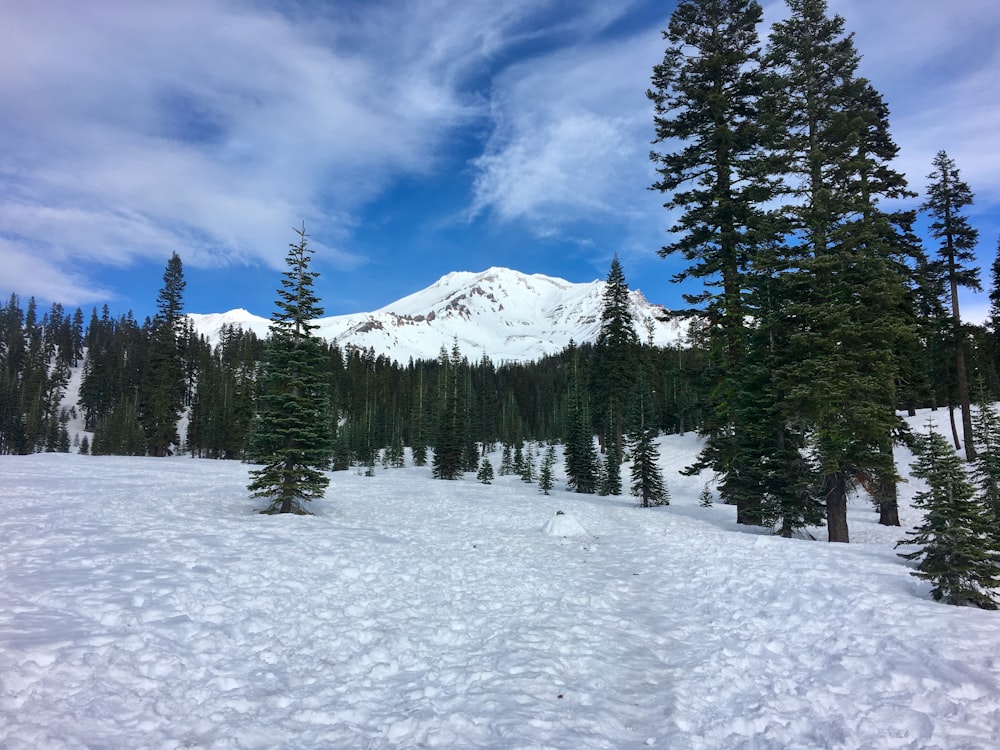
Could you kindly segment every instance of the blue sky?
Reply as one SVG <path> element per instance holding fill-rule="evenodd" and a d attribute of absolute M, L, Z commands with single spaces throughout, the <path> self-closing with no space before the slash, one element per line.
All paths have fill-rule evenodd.
<path fill-rule="evenodd" d="M 653 133 L 651 105 L 644 96 L 674 2 L 643 0 L 330 0 L 171 0 L 167 2 L 40 0 L 0 5 L 0 112 L 0 291 L 86 309 L 107 302 L 113 311 L 150 315 L 169 253 L 176 251 L 184 261 L 188 312 L 218 312 L 239 306 L 269 317 L 293 228 L 304 221 L 314 249 L 319 291 L 328 315 L 376 309 L 457 270 L 479 271 L 494 265 L 584 282 L 604 277 L 617 251 L 630 284 L 655 302 L 679 307 L 681 289 L 669 282 L 679 262 L 656 257 L 671 222 L 661 196 L 646 189 L 654 177 L 648 154 Z M 902 150 L 896 165 L 921 192 L 938 149 L 949 151 L 977 196 L 970 217 L 980 231 L 985 283 L 1000 231 L 1000 8 L 994 0 L 829 0 L 855 33 L 863 70 L 891 105 L 893 133 Z M 984 297 L 965 296 L 967 317 L 981 320 Z M 783 1 L 764 3 L 768 20 L 782 15 Z"/>

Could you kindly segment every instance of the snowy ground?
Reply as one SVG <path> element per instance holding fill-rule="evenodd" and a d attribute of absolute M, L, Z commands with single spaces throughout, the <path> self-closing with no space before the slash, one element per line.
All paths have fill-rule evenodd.
<path fill-rule="evenodd" d="M 852 545 L 781 539 L 736 528 L 732 507 L 698 507 L 702 480 L 676 475 L 698 449 L 693 436 L 665 438 L 662 456 L 673 498 L 671 507 L 641 510 L 629 499 L 538 493 L 537 487 L 506 476 L 492 486 L 431 480 L 429 469 L 379 470 L 374 479 L 344 472 L 333 474 L 328 499 L 314 503 L 315 517 L 256 516 L 246 493 L 247 465 L 203 460 L 103 458 L 56 454 L 0 458 L 0 748 L 114 748 L 641 748 L 997 748 L 1000 738 L 1000 613 L 937 605 L 891 547 L 905 530 L 878 527 L 874 512 L 860 500 L 851 507 Z M 587 531 L 569 537 L 573 520 Z M 917 520 L 906 504 L 903 523 Z"/>

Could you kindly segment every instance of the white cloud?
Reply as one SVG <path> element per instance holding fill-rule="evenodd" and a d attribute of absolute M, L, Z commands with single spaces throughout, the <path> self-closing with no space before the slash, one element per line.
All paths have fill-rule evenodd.
<path fill-rule="evenodd" d="M 480 48 L 501 45 L 504 25 L 483 17 L 487 4 L 469 4 L 438 27 L 428 21 L 407 27 L 406 6 L 383 6 L 383 14 L 296 18 L 261 7 L 217 1 L 163 4 L 50 2 L 7 5 L 0 12 L 9 43 L 0 48 L 0 110 L 18 115 L 0 120 L 0 216 L 7 283 L 19 283 L 7 258 L 17 247 L 19 265 L 39 289 L 52 274 L 30 272 L 31 258 L 47 268 L 90 261 L 117 266 L 177 251 L 194 266 L 246 261 L 281 267 L 291 226 L 303 218 L 328 262 L 350 267 L 364 259 L 332 248 L 346 239 L 359 209 L 400 173 L 428 171 L 451 128 L 481 114 L 454 81 Z M 466 37 L 478 19 L 495 39 Z M 88 284 L 82 271 L 76 271 L 76 286 Z M 428 39 L 440 48 L 428 56 Z"/>
<path fill-rule="evenodd" d="M 586 219 L 625 224 L 657 205 L 657 201 L 647 199 L 645 187 L 653 181 L 647 155 L 653 134 L 651 106 L 645 96 L 653 63 L 663 54 L 658 34 L 653 33 L 608 44 L 581 46 L 545 58 L 526 61 L 510 68 L 495 84 L 491 109 L 495 125 L 484 154 L 473 162 L 476 174 L 472 212 L 491 211 L 504 221 L 527 221 L 540 235 Z"/>

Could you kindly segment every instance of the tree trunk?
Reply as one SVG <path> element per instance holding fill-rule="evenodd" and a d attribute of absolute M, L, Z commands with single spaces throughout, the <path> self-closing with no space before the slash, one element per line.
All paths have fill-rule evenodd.
<path fill-rule="evenodd" d="M 847 519 L 847 484 L 845 475 L 841 470 L 825 476 L 825 495 L 827 510 L 828 542 L 836 542 L 849 543 L 849 537 Z"/>
<path fill-rule="evenodd" d="M 949 410 L 949 418 L 955 449 L 959 451 L 962 447 L 956 424 L 954 413 L 954 404 L 949 402 L 948 408 Z"/>
<path fill-rule="evenodd" d="M 879 478 L 877 488 L 878 495 L 879 523 L 886 526 L 901 526 L 898 510 L 898 500 L 897 485 L 895 481 L 889 479 Z"/>
<path fill-rule="evenodd" d="M 957 342 L 956 365 L 956 373 L 958 381 L 959 398 L 962 416 L 966 460 L 972 462 L 976 457 L 976 453 L 973 436 L 971 410 L 971 400 L 966 366 L 965 347 L 965 341 L 961 339 Z"/>

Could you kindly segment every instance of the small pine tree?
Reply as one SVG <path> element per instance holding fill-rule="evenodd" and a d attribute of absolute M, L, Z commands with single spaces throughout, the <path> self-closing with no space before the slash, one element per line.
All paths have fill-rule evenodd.
<path fill-rule="evenodd" d="M 929 429 L 927 435 L 918 439 L 915 452 L 918 457 L 912 468 L 913 475 L 926 481 L 928 489 L 915 495 L 914 505 L 925 510 L 923 523 L 896 545 L 921 545 L 920 549 L 899 555 L 909 560 L 920 560 L 912 575 L 932 583 L 931 596 L 936 600 L 955 605 L 971 604 L 986 609 L 998 608 L 990 590 L 1000 587 L 1000 554 L 989 532 L 989 521 L 960 459 L 941 435 Z"/>
<path fill-rule="evenodd" d="M 543 494 L 548 495 L 554 484 L 555 447 L 550 445 L 545 454 L 541 464 L 539 479 L 539 487 Z"/>
<path fill-rule="evenodd" d="M 412 455 L 414 466 L 421 467 L 426 466 L 428 455 L 427 445 L 421 442 L 413 445 L 412 448 Z"/>
<path fill-rule="evenodd" d="M 394 468 L 401 468 L 405 467 L 405 452 L 401 436 L 397 433 L 394 437 L 387 451 L 390 466 Z"/>
<path fill-rule="evenodd" d="M 601 467 L 598 492 L 601 496 L 617 496 L 622 494 L 621 465 L 621 459 L 617 447 L 617 442 L 613 441 L 609 443 L 604 462 Z"/>
<path fill-rule="evenodd" d="M 523 457 L 522 468 L 520 475 L 522 480 L 527 483 L 533 483 L 535 479 L 535 470 L 534 453 L 532 445 L 529 443 Z"/>
<path fill-rule="evenodd" d="M 80 441 L 79 453 L 84 455 L 89 454 L 90 450 L 90 443 L 89 439 L 87 435 L 83 435 Z"/>
<path fill-rule="evenodd" d="M 501 476 L 509 475 L 514 473 L 514 465 L 511 445 L 505 443 L 503 447 L 501 464 L 500 467 L 499 472 Z"/>
<path fill-rule="evenodd" d="M 640 499 L 641 506 L 668 505 L 670 497 L 659 466 L 659 453 L 654 441 L 658 433 L 653 424 L 651 399 L 644 382 L 640 381 L 636 389 L 633 401 L 632 424 L 628 439 L 632 452 L 631 483 L 630 487 L 632 494 Z"/>
<path fill-rule="evenodd" d="M 524 468 L 524 446 L 523 441 L 519 439 L 515 447 L 512 467 L 513 469 L 513 473 L 523 477 L 525 469 Z"/>
<path fill-rule="evenodd" d="M 712 494 L 707 483 L 702 488 L 699 499 L 699 505 L 702 507 L 712 507 L 713 503 L 712 498 Z"/>
<path fill-rule="evenodd" d="M 981 398 L 973 415 L 973 426 L 976 439 L 976 457 L 972 465 L 972 476 L 979 493 L 980 500 L 988 519 L 994 544 L 1000 549 L 1000 417 L 994 405 Z"/>
<path fill-rule="evenodd" d="M 494 477 L 494 470 L 491 462 L 488 457 L 483 457 L 477 474 L 477 480 L 484 484 L 491 484 Z"/>

